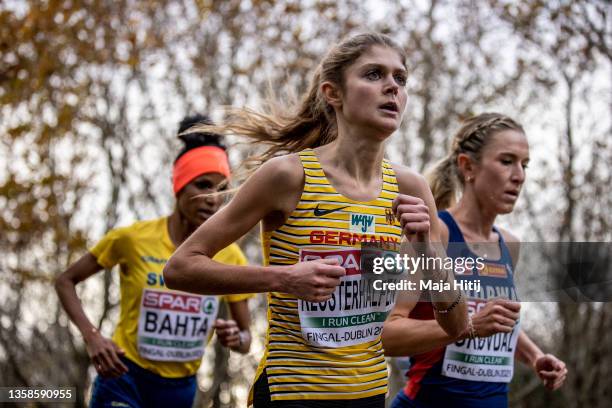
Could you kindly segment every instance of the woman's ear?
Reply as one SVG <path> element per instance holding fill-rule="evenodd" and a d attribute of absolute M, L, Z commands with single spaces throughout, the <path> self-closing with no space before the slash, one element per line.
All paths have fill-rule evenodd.
<path fill-rule="evenodd" d="M 459 173 L 463 176 L 463 180 L 467 183 L 471 182 L 473 180 L 475 171 L 475 164 L 473 160 L 469 155 L 464 153 L 457 154 L 457 165 Z"/>
<path fill-rule="evenodd" d="M 323 96 L 328 104 L 337 109 L 341 108 L 342 104 L 342 100 L 340 91 L 337 86 L 331 83 L 326 81 L 320 85 L 320 89 Z"/>

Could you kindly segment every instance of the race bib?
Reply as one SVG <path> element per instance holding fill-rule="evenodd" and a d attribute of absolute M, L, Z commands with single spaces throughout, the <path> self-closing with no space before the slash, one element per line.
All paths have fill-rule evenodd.
<path fill-rule="evenodd" d="M 499 333 L 488 337 L 462 340 L 446 346 L 442 368 L 442 375 L 449 377 L 473 381 L 509 383 L 512 379 L 514 367 L 514 355 L 520 329 L 518 321 L 511 333 Z M 486 300 L 469 300 L 468 305 L 471 314 L 485 306 Z"/>
<path fill-rule="evenodd" d="M 373 281 L 380 278 L 371 274 L 362 274 L 361 267 L 361 249 L 312 250 L 300 249 L 300 261 L 309 261 L 326 258 L 331 259 L 337 258 L 341 266 L 345 268 L 346 274 L 334 291 L 331 298 L 324 302 L 316 303 L 298 300 L 298 308 L 302 337 L 310 344 L 321 347 L 337 348 L 370 342 L 379 338 L 387 314 L 395 302 L 395 291 L 373 290 Z"/>
<path fill-rule="evenodd" d="M 166 291 L 143 289 L 138 328 L 138 351 L 141 357 L 151 360 L 183 362 L 201 359 L 218 310 L 218 300 L 216 296 L 204 296 Z"/>

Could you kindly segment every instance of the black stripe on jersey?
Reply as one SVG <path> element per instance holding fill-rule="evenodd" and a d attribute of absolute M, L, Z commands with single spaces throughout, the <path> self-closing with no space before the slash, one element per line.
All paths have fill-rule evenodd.
<path fill-rule="evenodd" d="M 293 307 L 281 305 L 270 303 L 270 307 L 278 308 L 282 309 L 286 309 L 290 311 L 295 311 L 296 316 L 297 314 L 297 304 Z"/>
<path fill-rule="evenodd" d="M 295 310 L 297 314 L 297 302 L 293 304 L 286 302 L 281 302 L 277 300 L 271 300 L 270 303 L 270 307 L 278 308 L 282 308 L 290 310 Z"/>
<path fill-rule="evenodd" d="M 278 238 L 275 234 L 270 237 L 270 242 L 275 241 L 281 242 L 288 245 L 293 246 L 297 246 L 296 243 L 285 240 L 281 238 Z M 299 254 L 299 251 L 295 252 L 288 249 L 285 250 L 298 254 Z M 304 235 L 304 237 L 308 237 L 308 235 Z"/>
<path fill-rule="evenodd" d="M 294 325 L 300 326 L 300 321 L 295 321 L 287 320 L 273 316 L 270 321 L 270 323 L 276 323 L 280 324 L 285 323 L 289 324 Z"/>
<path fill-rule="evenodd" d="M 285 316 L 295 317 L 299 317 L 297 311 L 294 313 L 281 313 L 277 311 L 274 311 L 275 316 L 276 315 Z"/>
<path fill-rule="evenodd" d="M 295 298 L 285 298 L 275 295 L 270 299 L 271 305 L 276 302 L 279 306 L 284 307 L 282 306 L 286 307 L 297 308 L 297 299 Z"/>
<path fill-rule="evenodd" d="M 300 341 L 282 340 L 277 340 L 279 341 L 275 341 L 274 345 L 276 346 L 285 345 L 297 345 L 302 346 L 305 344 L 304 341 Z"/>
<path fill-rule="evenodd" d="M 289 236 L 298 238 L 308 238 L 309 234 L 297 234 L 290 232 L 286 231 L 283 229 L 278 229 L 273 232 L 273 236 L 280 234 L 288 235 Z M 299 217 L 294 217 L 295 219 L 299 219 Z M 272 236 L 269 238 L 274 239 Z M 292 243 L 293 246 L 296 243 Z M 283 228 L 285 227 L 284 225 Z"/>
<path fill-rule="evenodd" d="M 296 262 L 297 257 L 293 257 L 282 255 L 278 255 L 270 253 L 270 260 L 274 259 L 274 261 L 279 262 L 284 261 L 289 262 L 285 264 L 287 265 L 291 265 Z M 278 265 L 271 262 L 270 261 L 270 265 Z M 280 258 L 282 259 L 277 259 Z"/>
<path fill-rule="evenodd" d="M 346 201 L 327 201 L 326 199 L 325 204 L 342 205 L 348 205 L 351 207 L 357 208 L 359 207 L 367 209 L 373 209 L 388 208 L 383 205 L 367 204 L 361 203 L 351 203 L 350 201 L 344 202 Z M 302 202 L 305 202 L 320 203 L 320 200 L 313 200 L 303 199 Z M 379 200 L 379 198 L 377 198 L 373 201 Z"/>
<path fill-rule="evenodd" d="M 324 391 L 291 391 L 287 390 L 283 391 L 273 391 L 273 385 L 269 385 L 270 389 L 270 395 L 281 394 L 311 395 L 319 395 L 323 394 L 328 395 L 341 395 L 365 393 L 371 391 L 379 389 L 383 390 L 387 387 L 387 383 L 383 385 L 377 386 L 361 390 L 354 390 L 346 392 Z M 323 387 L 330 386 L 326 384 L 322 384 L 304 383 L 304 385 L 311 385 L 309 386 L 317 385 Z M 337 386 L 347 386 L 347 384 L 337 384 Z"/>
<path fill-rule="evenodd" d="M 381 370 L 370 373 L 366 373 L 353 375 L 351 377 L 377 376 L 379 376 L 369 381 L 379 381 L 382 379 L 386 379 L 387 375 L 386 370 Z M 310 377 L 317 374 L 291 374 L 279 373 L 273 374 L 267 373 L 267 377 L 285 377 L 290 375 L 292 377 Z M 318 375 L 321 377 L 326 377 L 324 378 L 333 377 L 337 377 L 342 378 L 346 377 L 346 373 L 339 373 L 337 374 L 332 374 Z M 276 382 L 274 384 L 282 384 Z"/>
<path fill-rule="evenodd" d="M 269 335 L 270 339 L 269 348 L 270 350 L 277 344 L 272 342 L 272 337 L 294 337 L 300 340 L 300 344 L 307 345 L 301 336 L 301 331 L 299 335 L 292 332 L 274 332 L 270 331 Z M 286 340 L 281 341 L 285 343 Z"/>
<path fill-rule="evenodd" d="M 302 216 L 298 217 L 288 217 L 297 220 L 303 220 L 330 221 L 349 222 L 351 221 L 346 219 L 328 218 L 326 216 L 318 217 L 311 217 Z M 385 220 L 385 214 L 378 215 L 374 214 L 368 214 L 380 219 L 376 225 L 381 226 L 387 225 Z M 302 226 L 312 229 L 320 228 L 320 226 L 315 226 L 309 225 L 311 226 Z M 333 228 L 338 229 L 338 227 L 329 227 L 325 226 L 324 228 Z M 293 227 L 293 224 L 285 224 L 292 227 Z M 350 232 L 348 228 L 344 227 L 347 231 Z M 308 235 L 303 235 L 299 237 L 303 237 Z M 296 245 L 294 242 L 292 245 Z"/>
<path fill-rule="evenodd" d="M 299 381 L 293 381 L 290 380 L 286 381 L 275 381 L 269 384 L 271 388 L 273 386 L 290 385 L 310 385 L 313 383 L 304 382 L 303 380 Z M 361 381 L 358 383 L 351 385 L 357 386 L 378 383 L 384 378 L 386 378 L 386 374 L 383 378 L 378 378 L 366 381 Z M 335 382 L 328 382 L 326 383 L 318 383 L 316 384 L 325 387 L 347 386 L 347 383 Z M 380 385 L 377 386 L 380 387 Z"/>
<path fill-rule="evenodd" d="M 289 259 L 293 259 L 293 257 L 295 257 L 299 256 L 299 252 L 296 252 L 277 245 L 272 245 L 271 243 L 270 248 L 270 252 L 275 251 L 281 251 L 286 252 L 286 254 L 282 254 L 276 253 L 273 255 L 282 256 L 283 256 Z"/>
<path fill-rule="evenodd" d="M 379 364 L 385 361 L 382 355 L 376 355 L 366 359 L 355 361 L 348 361 L 343 363 L 327 361 L 325 358 L 329 358 L 329 354 L 323 353 L 315 353 L 323 358 L 317 358 L 297 357 L 288 350 L 270 350 L 268 356 L 268 360 L 300 361 L 307 362 L 318 362 L 330 369 L 355 369 L 357 365 L 363 365 L 374 360 L 380 360 Z M 309 367 L 312 368 L 321 368 L 320 364 L 319 366 Z M 294 353 L 300 354 L 300 351 L 291 351 Z M 306 366 L 299 366 L 302 368 L 310 368 Z M 347 366 L 339 365 L 334 365 L 337 364 L 344 364 Z"/>
<path fill-rule="evenodd" d="M 269 323 L 269 328 L 271 329 L 275 328 L 279 330 L 283 333 L 290 333 L 300 337 L 301 339 L 301 331 L 294 330 L 284 326 L 279 325 L 274 322 L 274 320 L 270 320 Z M 293 322 L 288 322 L 291 323 Z"/>

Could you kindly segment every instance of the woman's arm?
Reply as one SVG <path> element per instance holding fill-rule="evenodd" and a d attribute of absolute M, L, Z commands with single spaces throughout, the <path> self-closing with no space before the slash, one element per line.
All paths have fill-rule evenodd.
<path fill-rule="evenodd" d="M 304 179 L 303 171 L 296 155 L 274 158 L 266 163 L 247 180 L 230 203 L 204 223 L 180 246 L 167 263 L 164 269 L 164 277 L 167 287 L 202 294 L 224 294 L 278 291 L 292 294 L 299 298 L 310 301 L 319 302 L 327 300 L 345 273 L 336 260 L 323 260 L 298 263 L 294 265 L 269 267 L 225 265 L 212 260 L 213 256 L 220 250 L 244 235 L 262 219 L 283 213 L 285 218 L 292 212 L 286 203 L 294 201 L 294 197 L 302 191 Z"/>
<path fill-rule="evenodd" d="M 469 328 L 459 335 L 454 338 L 441 328 L 436 320 L 421 320 L 408 317 L 414 305 L 397 303 L 386 322 L 383 332 L 383 345 L 388 356 L 409 356 L 430 351 L 469 337 Z M 499 332 L 508 333 L 512 331 L 518 319 L 520 304 L 502 299 L 495 299 L 488 301 L 485 307 L 472 315 L 473 328 L 476 337 L 488 337 Z"/>
<path fill-rule="evenodd" d="M 124 352 L 111 340 L 102 335 L 87 317 L 76 292 L 76 285 L 103 269 L 92 254 L 88 253 L 82 257 L 56 278 L 55 288 L 61 302 L 69 317 L 81 333 L 86 344 L 88 354 L 98 372 L 103 376 L 118 376 L 128 371 L 128 369 L 119 358 Z"/>
<path fill-rule="evenodd" d="M 529 337 L 525 332 L 521 330 L 517 342 L 517 347 L 516 356 L 518 360 L 532 367 L 543 382 L 545 387 L 551 390 L 555 390 L 562 386 L 566 378 L 568 371 L 564 362 L 551 354 L 545 354 Z M 513 234 L 509 231 L 499 228 L 499 230 L 502 235 L 511 255 L 512 259 L 513 269 L 515 270 L 520 257 L 520 240 Z"/>
<path fill-rule="evenodd" d="M 434 199 L 427 183 L 423 177 L 401 166 L 395 168 L 401 194 L 396 199 L 394 203 L 394 209 L 408 239 L 413 248 L 422 247 L 419 252 L 428 257 L 445 257 L 442 231 L 438 221 L 437 212 Z M 430 295 L 436 319 L 444 331 L 448 333 L 450 337 L 455 338 L 461 335 L 467 328 L 467 307 L 462 293 L 458 290 L 451 289 L 450 291 L 431 291 Z M 443 280 L 452 286 L 454 281 L 453 271 L 439 270 L 426 270 L 422 269 L 420 279 L 430 279 L 436 281 Z M 412 309 L 415 303 L 414 295 L 411 299 L 399 302 L 404 314 Z M 436 311 L 448 311 L 448 313 L 440 313 Z"/>
<path fill-rule="evenodd" d="M 562 386 L 566 379 L 568 371 L 564 362 L 551 354 L 544 354 L 540 348 L 530 339 L 524 331 L 521 331 L 517 343 L 517 359 L 532 367 L 547 389 L 552 390 L 556 390 Z"/>
<path fill-rule="evenodd" d="M 527 336 L 525 332 L 521 330 L 518 337 L 517 346 L 516 356 L 518 360 L 532 367 L 534 367 L 535 362 L 541 357 L 545 355 L 540 348 Z"/>
<path fill-rule="evenodd" d="M 243 354 L 248 353 L 251 344 L 250 325 L 250 315 L 248 307 L 248 299 L 236 302 L 229 302 L 230 311 L 232 318 L 231 320 L 217 319 L 215 322 L 215 328 L 218 338 L 222 345 Z"/>
<path fill-rule="evenodd" d="M 383 347 L 387 356 L 410 356 L 427 352 L 447 345 L 466 335 L 463 334 L 459 337 L 452 337 L 440 326 L 436 320 L 421 320 L 408 317 L 416 303 L 396 303 L 384 325 L 382 335 Z"/>

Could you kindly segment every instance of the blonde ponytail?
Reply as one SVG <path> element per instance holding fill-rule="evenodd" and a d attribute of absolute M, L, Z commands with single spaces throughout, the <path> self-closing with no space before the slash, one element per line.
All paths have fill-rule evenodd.
<path fill-rule="evenodd" d="M 458 186 L 456 171 L 456 156 L 450 154 L 435 164 L 433 168 L 426 172 L 425 176 L 431 188 L 435 201 L 436 206 L 438 210 L 443 210 L 448 208 L 455 204 L 456 200 L 456 194 Z"/>

